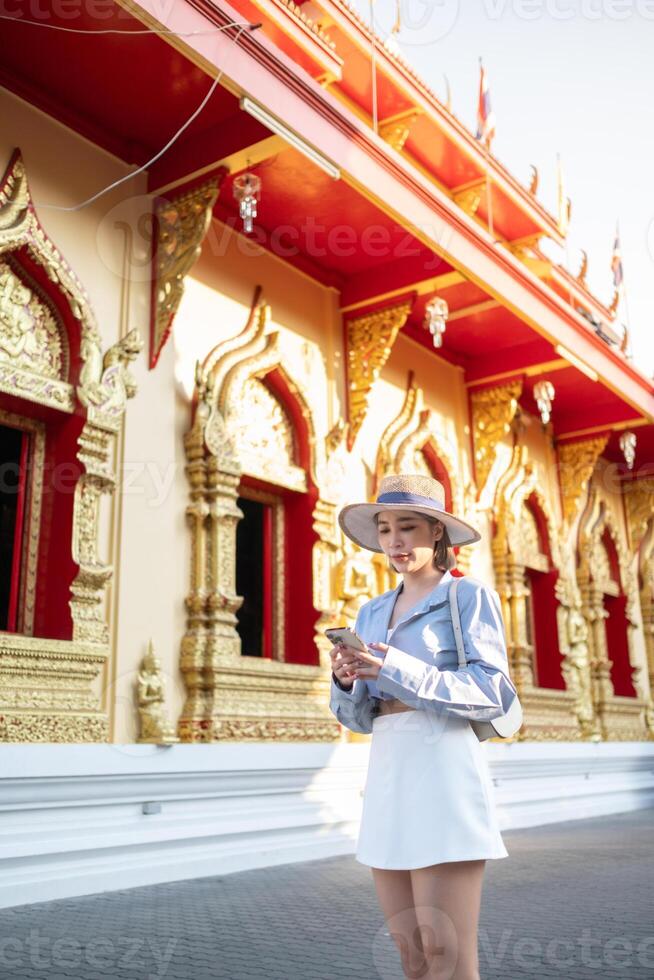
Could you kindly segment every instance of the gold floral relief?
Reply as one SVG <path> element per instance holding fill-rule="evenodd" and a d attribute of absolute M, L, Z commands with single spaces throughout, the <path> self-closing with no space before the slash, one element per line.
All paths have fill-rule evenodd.
<path fill-rule="evenodd" d="M 50 307 L 41 300 L 34 290 L 29 288 L 18 276 L 6 261 L 0 261 L 0 360 L 20 369 L 31 371 L 43 377 L 65 380 L 67 376 L 67 358 L 63 357 L 61 328 Z"/>
<path fill-rule="evenodd" d="M 511 423 L 515 417 L 522 388 L 522 380 L 511 383 L 471 392 L 471 406 L 476 482 L 479 495 L 483 490 L 495 460 L 497 445 L 511 432 Z"/>
<path fill-rule="evenodd" d="M 295 463 L 296 452 L 293 426 L 287 412 L 279 400 L 266 386 L 265 382 L 255 377 L 249 377 L 244 381 L 239 399 L 231 408 L 226 419 L 231 441 L 238 449 L 240 464 L 244 472 L 295 490 L 306 491 L 307 486 L 306 472 Z"/>
<path fill-rule="evenodd" d="M 569 443 L 562 443 L 558 445 L 559 478 L 562 498 L 564 519 L 569 528 L 572 525 L 579 511 L 580 503 L 585 492 L 598 459 L 606 446 L 609 436 L 602 436 L 596 438 Z"/>
<path fill-rule="evenodd" d="M 151 369 L 155 366 L 168 336 L 183 295 L 185 279 L 201 252 L 202 244 L 210 225 L 215 202 L 217 198 L 220 184 L 227 172 L 222 169 L 219 174 L 197 187 L 155 201 L 154 215 L 155 219 L 154 271 L 156 300 L 152 315 L 150 362 Z"/>
<path fill-rule="evenodd" d="M 412 302 L 404 302 L 396 305 L 348 320 L 346 324 L 346 337 L 348 382 L 349 448 L 353 444 L 366 416 L 369 396 L 372 389 L 389 357 L 397 335 L 407 319 L 412 307 Z"/>
<path fill-rule="evenodd" d="M 624 501 L 631 547 L 633 552 L 637 551 L 648 530 L 654 516 L 654 481 L 650 479 L 641 479 L 633 481 L 625 482 L 622 487 L 622 492 Z"/>

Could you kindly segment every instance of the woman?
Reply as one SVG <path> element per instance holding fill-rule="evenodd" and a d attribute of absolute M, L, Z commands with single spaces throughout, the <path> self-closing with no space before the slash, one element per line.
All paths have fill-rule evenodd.
<path fill-rule="evenodd" d="M 385 477 L 375 504 L 351 504 L 341 510 L 338 520 L 344 533 L 363 548 L 384 553 L 403 579 L 398 587 L 362 605 L 354 627 L 369 652 L 341 645 L 332 648 L 331 710 L 342 724 L 354 731 L 372 734 L 356 860 L 371 867 L 378 898 L 390 932 L 399 949 L 405 975 L 430 980 L 479 980 L 477 932 L 485 860 L 508 857 L 498 826 L 493 791 L 484 750 L 468 721 L 496 719 L 506 711 L 516 693 L 509 672 L 498 593 L 477 581 L 463 576 L 457 588 L 467 667 L 459 670 L 448 595 L 455 560 L 452 548 L 480 540 L 479 532 L 444 508 L 444 488 L 437 480 L 421 475 Z"/>

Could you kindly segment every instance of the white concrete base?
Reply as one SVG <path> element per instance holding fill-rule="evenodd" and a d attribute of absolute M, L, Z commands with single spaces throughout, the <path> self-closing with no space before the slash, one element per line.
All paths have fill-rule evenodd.
<path fill-rule="evenodd" d="M 0 908 L 135 886 L 221 874 L 270 865 L 354 853 L 369 749 L 368 744 L 225 743 L 214 745 L 5 745 L 0 747 Z M 494 780 L 502 830 L 625 811 L 654 805 L 654 742 L 632 743 L 484 743 Z M 144 814 L 144 804 L 160 804 L 160 812 Z"/>

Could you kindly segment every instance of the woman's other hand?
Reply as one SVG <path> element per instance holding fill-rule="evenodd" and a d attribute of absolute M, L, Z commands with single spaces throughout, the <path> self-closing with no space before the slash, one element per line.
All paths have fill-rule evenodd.
<path fill-rule="evenodd" d="M 379 658 L 368 652 L 354 651 L 360 663 L 354 670 L 354 674 L 355 678 L 359 677 L 365 679 L 376 679 L 383 665 Z M 387 644 L 378 642 L 368 644 L 368 647 L 373 650 L 378 650 L 382 655 L 382 660 L 389 648 Z"/>

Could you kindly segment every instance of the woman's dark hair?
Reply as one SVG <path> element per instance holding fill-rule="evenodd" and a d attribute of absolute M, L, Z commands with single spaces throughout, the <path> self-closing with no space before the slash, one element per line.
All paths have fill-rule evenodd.
<path fill-rule="evenodd" d="M 435 542 L 433 554 L 433 563 L 434 567 L 447 571 L 455 568 L 457 563 L 456 556 L 452 547 L 446 526 L 437 518 L 418 512 L 412 512 L 427 520 L 433 526 L 440 525 L 444 528 L 440 539 Z M 374 521 L 376 526 L 378 523 L 378 518 L 379 514 L 374 514 Z"/>
<path fill-rule="evenodd" d="M 422 515 L 433 525 L 441 524 L 443 527 L 443 532 L 439 540 L 435 541 L 433 563 L 435 567 L 447 571 L 453 569 L 457 563 L 455 554 L 451 544 L 447 528 L 442 522 L 437 519 L 427 515 Z"/>

